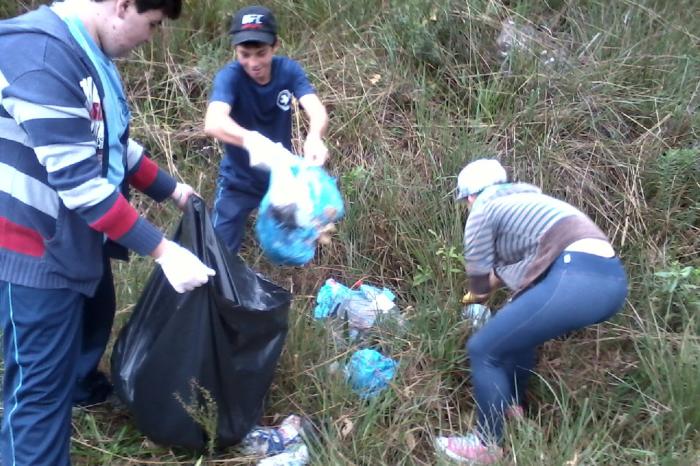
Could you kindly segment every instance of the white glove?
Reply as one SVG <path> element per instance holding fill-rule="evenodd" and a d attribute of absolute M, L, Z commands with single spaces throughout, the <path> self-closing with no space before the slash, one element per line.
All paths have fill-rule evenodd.
<path fill-rule="evenodd" d="M 320 166 L 324 165 L 328 157 L 328 149 L 320 137 L 312 136 L 313 137 L 308 137 L 304 143 L 304 159 L 310 164 Z"/>
<path fill-rule="evenodd" d="M 208 282 L 209 277 L 215 275 L 215 271 L 208 267 L 197 258 L 193 253 L 174 242 L 167 240 L 165 249 L 156 261 L 161 267 L 165 276 L 176 292 L 181 293 L 191 290 Z"/>
<path fill-rule="evenodd" d="M 275 143 L 257 131 L 248 131 L 243 138 L 243 147 L 249 152 L 249 160 L 250 166 L 268 170 L 272 169 L 277 164 L 286 164 L 290 165 L 299 159 L 295 156 L 279 143 Z"/>
<path fill-rule="evenodd" d="M 194 194 L 198 195 L 194 189 L 190 185 L 183 183 L 178 182 L 175 189 L 171 195 L 171 198 L 180 210 L 184 210 L 187 204 L 189 197 Z"/>

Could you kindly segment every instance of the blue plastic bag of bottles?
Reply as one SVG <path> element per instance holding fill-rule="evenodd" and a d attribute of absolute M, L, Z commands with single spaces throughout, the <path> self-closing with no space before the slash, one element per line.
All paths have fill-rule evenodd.
<path fill-rule="evenodd" d="M 314 319 L 321 320 L 330 317 L 347 321 L 349 341 L 354 341 L 367 335 L 377 322 L 382 321 L 386 324 L 392 322 L 402 327 L 403 319 L 395 302 L 396 296 L 387 288 L 379 288 L 358 282 L 351 289 L 332 279 L 328 279 L 320 289 L 317 295 L 317 304 L 314 309 Z"/>
<path fill-rule="evenodd" d="M 305 265 L 313 259 L 318 241 L 327 229 L 344 216 L 344 204 L 335 179 L 328 174 L 323 168 L 307 164 L 300 158 L 296 163 L 280 165 L 272 168 L 269 187 L 260 205 L 255 228 L 257 238 L 265 255 L 273 262 L 280 265 Z"/>

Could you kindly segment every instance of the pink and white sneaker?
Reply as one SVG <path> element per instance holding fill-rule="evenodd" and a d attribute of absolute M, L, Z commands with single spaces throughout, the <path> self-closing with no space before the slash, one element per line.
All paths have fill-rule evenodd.
<path fill-rule="evenodd" d="M 510 405 L 505 411 L 505 415 L 507 419 L 514 420 L 523 420 L 525 417 L 525 413 L 524 408 L 520 405 Z"/>
<path fill-rule="evenodd" d="M 435 445 L 438 452 L 457 462 L 476 466 L 493 464 L 502 458 L 502 450 L 498 447 L 484 445 L 476 434 L 472 433 L 465 436 L 436 437 Z"/>

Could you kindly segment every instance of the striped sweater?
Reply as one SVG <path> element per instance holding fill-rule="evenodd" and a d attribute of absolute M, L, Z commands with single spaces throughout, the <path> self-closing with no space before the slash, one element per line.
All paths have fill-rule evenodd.
<path fill-rule="evenodd" d="M 128 139 L 126 154 L 110 154 L 107 142 L 109 128 L 102 111 L 104 91 L 97 72 L 87 56 L 73 39 L 64 23 L 50 8 L 42 7 L 27 14 L 0 22 L 0 280 L 38 288 L 67 288 L 92 296 L 101 277 L 104 237 L 143 255 L 150 253 L 162 239 L 162 233 L 138 214 L 125 198 L 127 187 L 114 187 L 107 179 L 110 158 L 123 161 L 128 183 L 158 201 L 165 199 L 174 191 L 177 182 L 147 157 L 142 147 Z"/>
<path fill-rule="evenodd" d="M 567 203 L 543 194 L 539 188 L 524 183 L 494 185 L 481 192 L 472 206 L 466 223 L 464 235 L 464 252 L 467 274 L 470 278 L 470 289 L 479 295 L 489 291 L 488 277 L 492 269 L 510 290 L 519 292 L 530 284 L 547 269 L 564 248 L 575 241 L 585 238 L 607 239 L 600 229 L 583 213 Z"/>

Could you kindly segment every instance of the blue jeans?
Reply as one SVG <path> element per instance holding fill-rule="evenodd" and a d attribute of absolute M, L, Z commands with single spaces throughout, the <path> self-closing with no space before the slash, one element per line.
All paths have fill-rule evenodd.
<path fill-rule="evenodd" d="M 0 281 L 0 320 L 2 325 L 5 368 L 3 384 L 3 414 L 0 447 L 2 454 L 2 464 L 21 466 L 70 466 L 71 403 L 76 380 L 76 364 L 81 350 L 81 321 L 85 298 L 82 294 L 65 289 L 51 290 L 31 288 Z"/>
<path fill-rule="evenodd" d="M 253 210 L 257 209 L 262 199 L 260 195 L 250 193 L 236 190 L 231 184 L 222 177 L 218 177 L 216 195 L 214 205 L 213 225 L 219 237 L 224 243 L 228 249 L 235 253 L 239 250 L 243 240 L 247 220 Z"/>
<path fill-rule="evenodd" d="M 502 439 L 504 411 L 509 405 L 523 403 L 528 380 L 534 368 L 536 349 L 540 344 L 574 330 L 607 320 L 622 308 L 627 292 L 627 279 L 619 258 L 605 258 L 584 253 L 564 251 L 555 261 L 546 273 L 533 285 L 506 305 L 475 334 L 469 340 L 467 345 L 478 415 L 478 430 L 483 439 L 498 442 Z"/>

